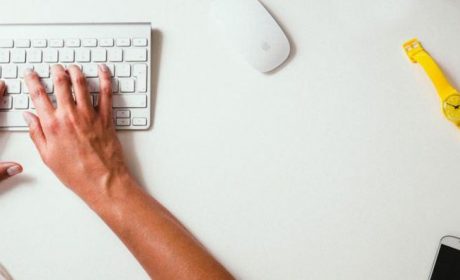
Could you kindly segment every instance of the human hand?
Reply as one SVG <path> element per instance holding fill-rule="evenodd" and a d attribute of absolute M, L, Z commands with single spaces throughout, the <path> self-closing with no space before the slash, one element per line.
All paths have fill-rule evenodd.
<path fill-rule="evenodd" d="M 66 70 L 60 65 L 53 65 L 52 74 L 57 104 L 56 109 L 52 104 L 36 72 L 29 71 L 24 75 L 30 92 L 30 96 L 36 108 L 38 116 L 28 112 L 24 112 L 24 117 L 29 127 L 30 135 L 44 162 L 64 184 L 89 203 L 96 200 L 101 195 L 108 192 L 112 181 L 121 176 L 128 174 L 123 158 L 121 146 L 116 134 L 112 119 L 112 97 L 111 76 L 108 68 L 104 65 L 99 65 L 100 92 L 98 106 L 93 108 L 90 98 L 85 77 L 77 66 L 73 65 Z M 72 86 L 75 94 L 75 101 L 72 95 Z"/>
<path fill-rule="evenodd" d="M 106 222 L 127 246 L 153 279 L 190 279 L 190 275 L 195 279 L 234 279 L 229 273 L 169 211 L 141 188 L 129 173 L 123 159 L 121 146 L 116 136 L 112 115 L 111 76 L 107 67 L 101 65 L 99 69 L 100 85 L 100 100 L 96 109 L 92 108 L 85 78 L 78 67 L 70 66 L 66 72 L 61 65 L 56 65 L 52 70 L 58 108 L 54 108 L 37 74 L 29 71 L 25 76 L 31 99 L 36 108 L 38 116 L 27 112 L 23 114 L 29 127 L 31 137 L 44 161 L 59 178 L 66 185 L 86 201 L 91 208 Z M 75 93 L 75 103 L 71 90 L 72 85 Z"/>
<path fill-rule="evenodd" d="M 22 167 L 20 164 L 13 162 L 0 162 L 0 182 L 8 178 L 16 175 L 22 172 Z M 3 98 L 4 95 L 6 90 L 6 86 L 4 81 L 0 81 L 0 98 Z"/>

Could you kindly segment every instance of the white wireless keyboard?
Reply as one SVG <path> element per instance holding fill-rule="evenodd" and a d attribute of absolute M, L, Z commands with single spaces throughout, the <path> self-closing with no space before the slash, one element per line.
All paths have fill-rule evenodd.
<path fill-rule="evenodd" d="M 28 90 L 23 78 L 24 69 L 30 68 L 37 72 L 42 81 L 51 100 L 55 103 L 54 88 L 50 74 L 50 66 L 54 64 L 61 64 L 65 66 L 74 64 L 80 67 L 87 78 L 89 91 L 92 96 L 92 101 L 95 106 L 98 101 L 99 82 L 97 64 L 106 64 L 112 72 L 113 80 L 113 118 L 118 130 L 144 130 L 149 128 L 151 113 L 151 27 L 150 23 L 105 23 L 103 24 L 0 24 L 0 77 L 7 84 L 7 94 L 0 102 L 0 130 L 28 130 L 21 113 L 26 110 L 35 111 L 33 105 L 28 95 Z"/>

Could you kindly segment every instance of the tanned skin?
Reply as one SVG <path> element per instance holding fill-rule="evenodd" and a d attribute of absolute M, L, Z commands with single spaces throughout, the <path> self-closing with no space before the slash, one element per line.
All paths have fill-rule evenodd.
<path fill-rule="evenodd" d="M 65 69 L 60 65 L 55 65 L 51 68 L 57 103 L 56 109 L 48 96 L 37 74 L 32 71 L 26 71 L 25 78 L 32 101 L 36 108 L 37 116 L 29 112 L 24 113 L 24 117 L 29 127 L 30 135 L 44 162 L 65 185 L 86 202 L 89 207 L 95 211 L 124 243 L 144 268 L 150 277 L 157 279 L 235 279 L 230 274 L 173 215 L 139 185 L 129 171 L 124 159 L 121 145 L 117 137 L 112 119 L 112 94 L 111 75 L 109 69 L 104 65 L 99 65 L 100 97 L 96 109 L 92 106 L 86 80 L 79 67 L 73 65 Z M 0 163 L 0 179 L 9 177 L 7 169 L 15 166 L 15 175 L 23 169 L 17 163 Z M 5 84 L 0 82 L 0 93 L 5 92 Z M 72 87 L 74 91 L 75 101 L 72 95 Z"/>

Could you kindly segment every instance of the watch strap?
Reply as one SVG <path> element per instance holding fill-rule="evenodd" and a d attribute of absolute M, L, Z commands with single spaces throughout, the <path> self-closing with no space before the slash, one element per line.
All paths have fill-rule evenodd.
<path fill-rule="evenodd" d="M 425 71 L 432 81 L 441 99 L 444 100 L 450 95 L 457 92 L 455 88 L 451 85 L 441 69 L 436 62 L 430 55 L 423 47 L 421 43 L 416 39 L 412 39 L 404 44 L 403 47 L 406 53 L 412 62 L 421 64 Z"/>

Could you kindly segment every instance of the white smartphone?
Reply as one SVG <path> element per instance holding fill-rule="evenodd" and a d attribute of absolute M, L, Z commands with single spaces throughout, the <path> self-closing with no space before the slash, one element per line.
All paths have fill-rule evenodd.
<path fill-rule="evenodd" d="M 434 263 L 430 278 L 430 280 L 456 280 L 460 279 L 460 238 L 455 237 L 451 236 L 444 236 L 441 240 L 437 255 Z"/>

